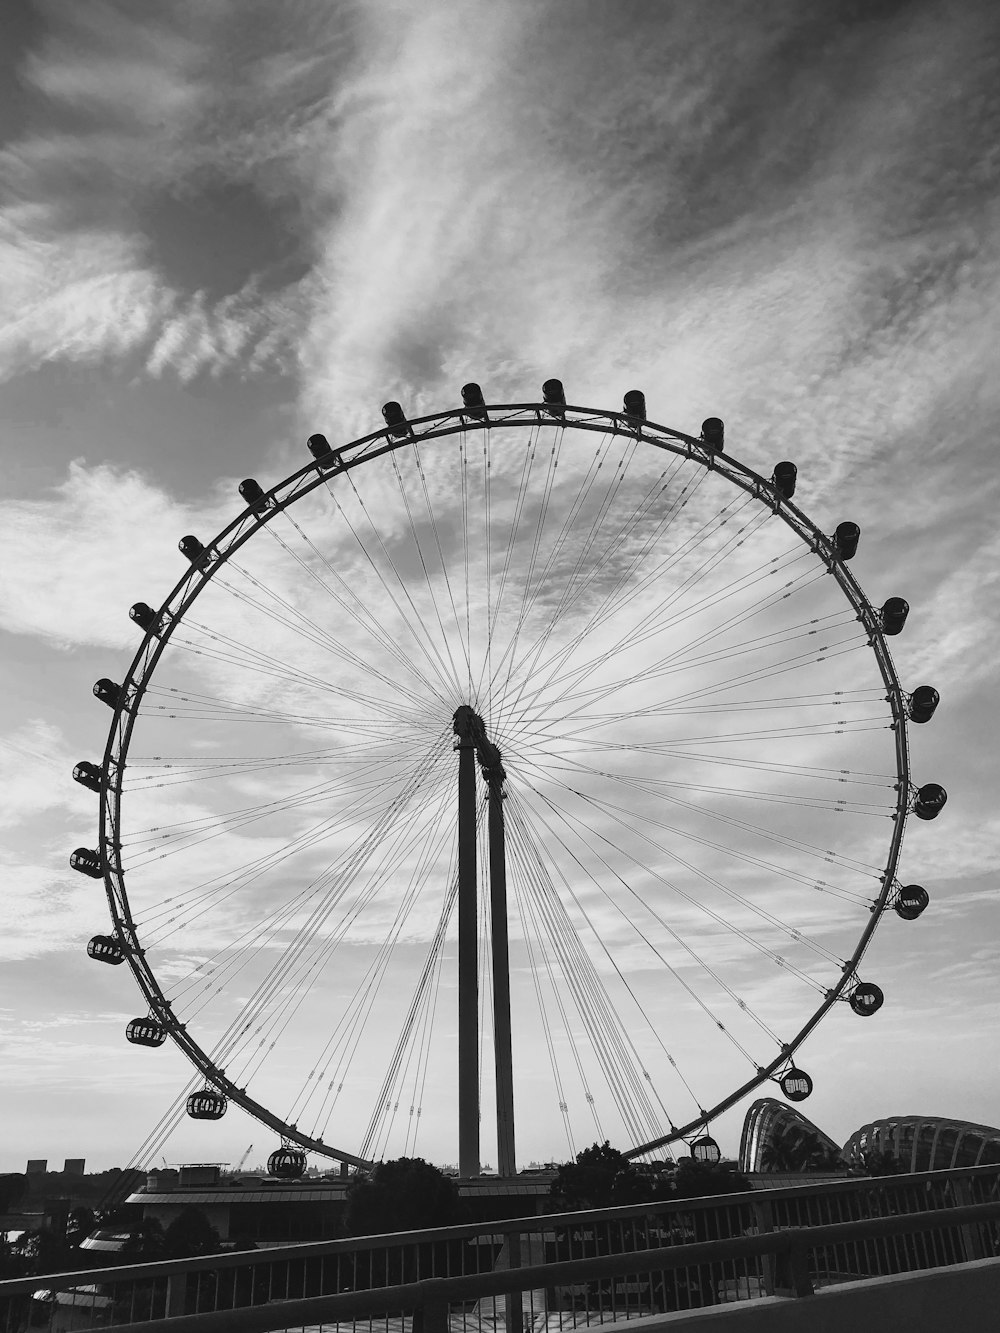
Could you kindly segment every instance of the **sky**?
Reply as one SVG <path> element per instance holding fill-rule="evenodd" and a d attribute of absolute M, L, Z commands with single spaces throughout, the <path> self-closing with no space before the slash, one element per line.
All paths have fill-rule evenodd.
<path fill-rule="evenodd" d="M 903 688 L 934 684 L 943 700 L 930 725 L 910 728 L 913 777 L 945 785 L 950 803 L 936 822 L 908 821 L 899 878 L 926 885 L 932 904 L 916 923 L 884 920 L 863 963 L 886 1005 L 867 1021 L 838 1004 L 798 1053 L 816 1088 L 801 1110 L 841 1142 L 865 1120 L 903 1112 L 1000 1122 L 1000 1079 L 989 1053 L 1000 1014 L 995 666 L 1000 640 L 996 529 L 1000 319 L 1000 18 L 988 0 L 660 3 L 454 0 L 337 2 L 39 3 L 11 0 L 0 61 L 0 580 L 3 909 L 0 936 L 0 1170 L 84 1155 L 94 1170 L 131 1160 L 190 1084 L 181 1053 L 128 1046 L 122 1026 L 144 1010 L 130 974 L 89 961 L 85 941 L 110 927 L 100 885 L 68 869 L 69 851 L 96 843 L 96 798 L 69 779 L 77 759 L 100 760 L 111 715 L 90 695 L 93 680 L 122 678 L 141 638 L 126 609 L 139 599 L 159 608 L 185 568 L 175 542 L 188 531 L 206 540 L 238 514 L 241 478 L 273 485 L 310 461 L 304 440 L 318 430 L 338 446 L 381 427 L 380 404 L 397 399 L 413 415 L 457 407 L 462 383 L 481 382 L 488 402 L 537 402 L 543 380 L 558 375 L 571 403 L 617 411 L 627 388 L 643 388 L 651 420 L 696 435 L 707 415 L 726 420 L 726 451 L 766 476 L 779 457 L 798 463 L 797 502 L 825 533 L 848 517 L 863 529 L 852 569 L 874 604 L 903 595 L 911 616 L 891 648 Z M 461 569 L 460 485 L 467 459 L 428 451 L 423 461 L 358 468 L 359 499 L 325 485 L 300 504 L 305 534 L 252 538 L 232 589 L 205 594 L 191 647 L 246 637 L 276 660 L 297 644 L 282 706 L 346 652 L 387 669 L 399 718 L 420 639 L 462 646 L 461 615 L 434 628 L 416 568 L 426 550 Z M 434 689 L 441 716 L 407 723 L 408 759 L 391 752 L 389 730 L 370 734 L 388 789 L 342 747 L 320 777 L 366 793 L 351 816 L 364 839 L 422 741 L 436 745 L 441 779 L 404 838 L 407 883 L 447 883 L 451 693 Z M 218 829 L 221 813 L 296 798 L 320 768 L 257 777 L 231 766 L 182 796 L 136 794 L 133 827 Z M 270 855 L 305 828 L 291 805 L 282 825 L 251 820 L 134 877 L 136 904 L 152 915 L 176 878 L 194 923 L 194 869 L 207 881 L 248 863 L 248 838 Z M 671 900 L 670 923 L 769 1022 L 787 1032 L 806 1001 L 688 900 Z M 511 927 L 525 1123 L 521 1159 L 566 1157 L 565 1119 L 542 1083 L 523 927 Z M 588 613 L 633 567 L 595 566 L 583 511 L 564 548 L 556 536 L 587 470 L 566 435 L 566 458 L 540 559 Z M 539 684 L 553 748 L 540 754 L 536 716 L 516 701 L 497 720 L 528 839 L 531 774 L 549 794 L 572 747 L 557 692 Z M 238 755 L 273 753 L 252 728 L 195 708 L 136 728 L 144 752 L 214 755 L 234 736 Z M 233 930 L 262 931 L 280 882 L 276 877 L 205 912 L 197 944 L 163 956 L 165 986 L 193 976 Z M 247 710 L 276 707 L 275 685 L 224 654 L 197 662 L 165 657 L 164 689 L 197 689 Z M 259 1158 L 275 1137 L 234 1107 L 217 1126 L 185 1121 L 155 1152 L 171 1161 Z M 629 973 L 664 991 L 590 878 L 610 819 L 564 805 L 577 830 L 591 820 L 580 898 Z M 796 904 L 746 870 L 749 895 L 838 954 L 860 919 L 839 900 Z M 732 1051 L 703 1046 L 680 998 L 651 1026 L 708 1093 L 735 1079 Z M 302 921 L 290 915 L 219 991 L 212 1040 L 252 999 Z M 267 1095 L 293 1101 L 328 992 L 315 986 L 273 1060 Z M 408 996 L 442 906 L 403 918 L 387 989 Z M 366 967 L 403 879 L 371 899 L 371 931 L 355 916 L 356 945 L 324 975 L 344 987 Z M 717 527 L 707 549 L 726 558 L 703 586 L 718 591 L 779 549 L 768 527 L 736 551 Z M 329 888 L 348 846 L 347 826 L 324 830 L 323 867 L 300 845 L 300 873 Z M 678 779 L 680 729 L 663 764 L 640 763 L 642 836 L 658 827 L 649 785 Z M 836 826 L 841 863 L 879 861 L 869 823 L 849 811 Z M 447 1107 L 429 1102 L 418 1150 L 437 1161 L 456 1159 Z M 496 533 L 511 532 L 521 476 L 497 443 Z M 549 614 L 579 690 L 595 663 L 573 656 L 572 617 L 537 596 L 527 620 Z M 723 504 L 707 491 L 669 527 L 682 581 L 687 538 Z M 618 492 L 602 473 L 609 514 L 632 512 L 656 471 L 639 460 Z M 668 686 L 645 682 L 617 715 L 630 745 L 642 710 L 666 708 Z M 453 930 L 440 955 L 441 1070 L 453 1014 Z M 634 584 L 632 630 L 661 605 L 650 553 Z M 781 751 L 783 764 L 837 767 L 830 737 Z M 290 753 L 315 748 L 328 714 L 284 725 Z M 716 1127 L 723 1149 L 735 1156 L 746 1100 Z M 572 1147 L 598 1136 L 579 1089 Z M 405 609 L 387 601 L 394 558 L 414 599 Z M 511 587 L 533 588 L 530 549 L 510 562 Z M 367 548 L 347 540 L 367 506 L 379 519 Z M 731 838 L 717 854 L 733 868 L 756 845 Z M 326 915 L 310 937 L 324 958 L 336 931 Z M 524 501 L 529 516 L 543 499 L 540 461 Z M 517 626 L 475 602 L 509 645 Z M 871 664 L 839 684 L 871 693 Z M 606 1111 L 600 1128 L 622 1147 L 627 1131 Z M 409 499 L 443 520 L 410 526 Z M 567 1069 L 578 1024 L 571 1014 L 561 1039 Z M 678 825 L 689 839 L 706 815 L 689 809 Z M 354 727 L 370 699 L 342 696 Z M 809 678 L 820 693 L 836 683 L 829 664 Z M 346 1105 L 328 1131 L 356 1135 Z M 820 844 L 812 813 L 793 827 Z M 587 788 L 588 801 L 612 800 L 615 786 Z M 617 468 L 626 446 L 602 437 Z M 633 1015 L 625 1029 L 649 1059 Z M 788 630 L 772 608 L 764 630 Z M 610 624 L 601 651 L 623 640 Z"/>

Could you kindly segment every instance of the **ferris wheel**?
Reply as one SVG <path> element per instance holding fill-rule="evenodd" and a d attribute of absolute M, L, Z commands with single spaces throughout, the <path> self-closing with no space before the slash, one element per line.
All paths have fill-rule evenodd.
<path fill-rule="evenodd" d="M 943 787 L 911 781 L 906 727 L 929 720 L 939 700 L 933 687 L 901 688 L 885 641 L 902 630 L 909 607 L 897 596 L 874 608 L 849 570 L 860 529 L 847 520 L 825 535 L 796 505 L 796 465 L 773 459 L 759 474 L 728 455 L 722 421 L 709 417 L 697 437 L 650 422 L 639 390 L 616 413 L 568 405 L 560 381 L 548 380 L 540 403 L 488 405 L 478 385 L 465 385 L 460 408 L 414 419 L 387 402 L 384 427 L 349 443 L 312 435 L 307 464 L 273 487 L 243 480 L 238 515 L 211 540 L 182 537 L 187 568 L 163 603 L 130 608 L 142 642 L 123 681 L 98 680 L 93 692 L 113 713 L 102 763 L 78 763 L 73 777 L 100 795 L 99 845 L 74 851 L 71 866 L 104 882 L 113 926 L 87 945 L 93 960 L 130 966 L 145 1003 L 125 1034 L 139 1048 L 175 1041 L 198 1071 L 187 1114 L 211 1121 L 235 1102 L 281 1137 L 280 1167 L 295 1174 L 310 1151 L 357 1167 L 420 1149 L 431 1125 L 458 1144 L 461 1175 L 479 1173 L 481 1109 L 495 1107 L 500 1174 L 515 1171 L 515 1130 L 549 1123 L 570 1149 L 609 1135 L 638 1157 L 679 1141 L 708 1143 L 711 1121 L 769 1078 L 795 1101 L 813 1089 L 794 1053 L 836 1003 L 869 1017 L 884 1001 L 861 961 L 883 916 L 912 921 L 928 906 L 927 890 L 896 878 L 906 818 L 933 819 L 947 801 Z"/>

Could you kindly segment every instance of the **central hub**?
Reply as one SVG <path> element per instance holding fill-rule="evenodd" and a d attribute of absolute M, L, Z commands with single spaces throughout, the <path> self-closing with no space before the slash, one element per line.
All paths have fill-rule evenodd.
<path fill-rule="evenodd" d="M 470 705 L 461 705 L 455 712 L 453 718 L 453 731 L 458 737 L 461 745 L 474 746 L 483 775 L 487 782 L 502 784 L 506 777 L 500 750 L 487 737 L 485 725 L 480 715 Z"/>

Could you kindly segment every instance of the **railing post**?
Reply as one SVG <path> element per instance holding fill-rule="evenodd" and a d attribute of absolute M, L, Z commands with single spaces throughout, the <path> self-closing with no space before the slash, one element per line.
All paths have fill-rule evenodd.
<path fill-rule="evenodd" d="M 187 1275 L 184 1271 L 167 1277 L 164 1317 L 182 1316 L 185 1312 Z"/>
<path fill-rule="evenodd" d="M 758 1234 L 769 1234 L 773 1232 L 773 1213 L 770 1201 L 762 1198 L 754 1198 L 751 1202 Z M 761 1256 L 760 1260 L 761 1266 L 764 1294 L 772 1297 L 775 1293 L 775 1257 L 769 1253 Z"/>
<path fill-rule="evenodd" d="M 781 1296 L 802 1297 L 814 1294 L 808 1263 L 809 1242 L 806 1236 L 797 1230 L 783 1233 L 781 1247 L 776 1249 L 775 1261 L 774 1294 Z"/>
<path fill-rule="evenodd" d="M 506 1293 L 504 1297 L 505 1308 L 504 1313 L 505 1333 L 522 1333 L 523 1325 L 523 1295 L 521 1291 Z M 521 1234 L 512 1232 L 507 1234 L 507 1244 L 509 1259 L 509 1269 L 521 1268 Z"/>
<path fill-rule="evenodd" d="M 988 1257 L 983 1245 L 981 1228 L 976 1225 L 964 1225 L 960 1228 L 965 1259 L 967 1262 Z M 956 1201 L 960 1207 L 973 1204 L 971 1181 L 968 1177 L 957 1177 L 952 1182 Z"/>
<path fill-rule="evenodd" d="M 421 1290 L 419 1302 L 413 1309 L 412 1333 L 448 1333 L 449 1325 L 449 1304 L 445 1292 L 441 1289 L 444 1285 L 444 1279 L 430 1279 L 419 1284 Z"/>

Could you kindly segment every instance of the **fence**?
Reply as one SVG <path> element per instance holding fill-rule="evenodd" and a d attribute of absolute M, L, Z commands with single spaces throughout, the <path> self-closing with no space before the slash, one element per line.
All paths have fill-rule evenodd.
<path fill-rule="evenodd" d="M 822 1285 L 1000 1256 L 1000 1166 L 861 1180 L 581 1213 L 551 1215 L 387 1236 L 289 1246 L 0 1282 L 0 1330 L 13 1333 L 38 1325 L 57 1333 L 100 1327 L 212 1330 L 284 1329 L 323 1322 L 401 1329 L 402 1321 L 425 1333 L 454 1329 L 535 1333 L 775 1294 L 804 1295 Z"/>

